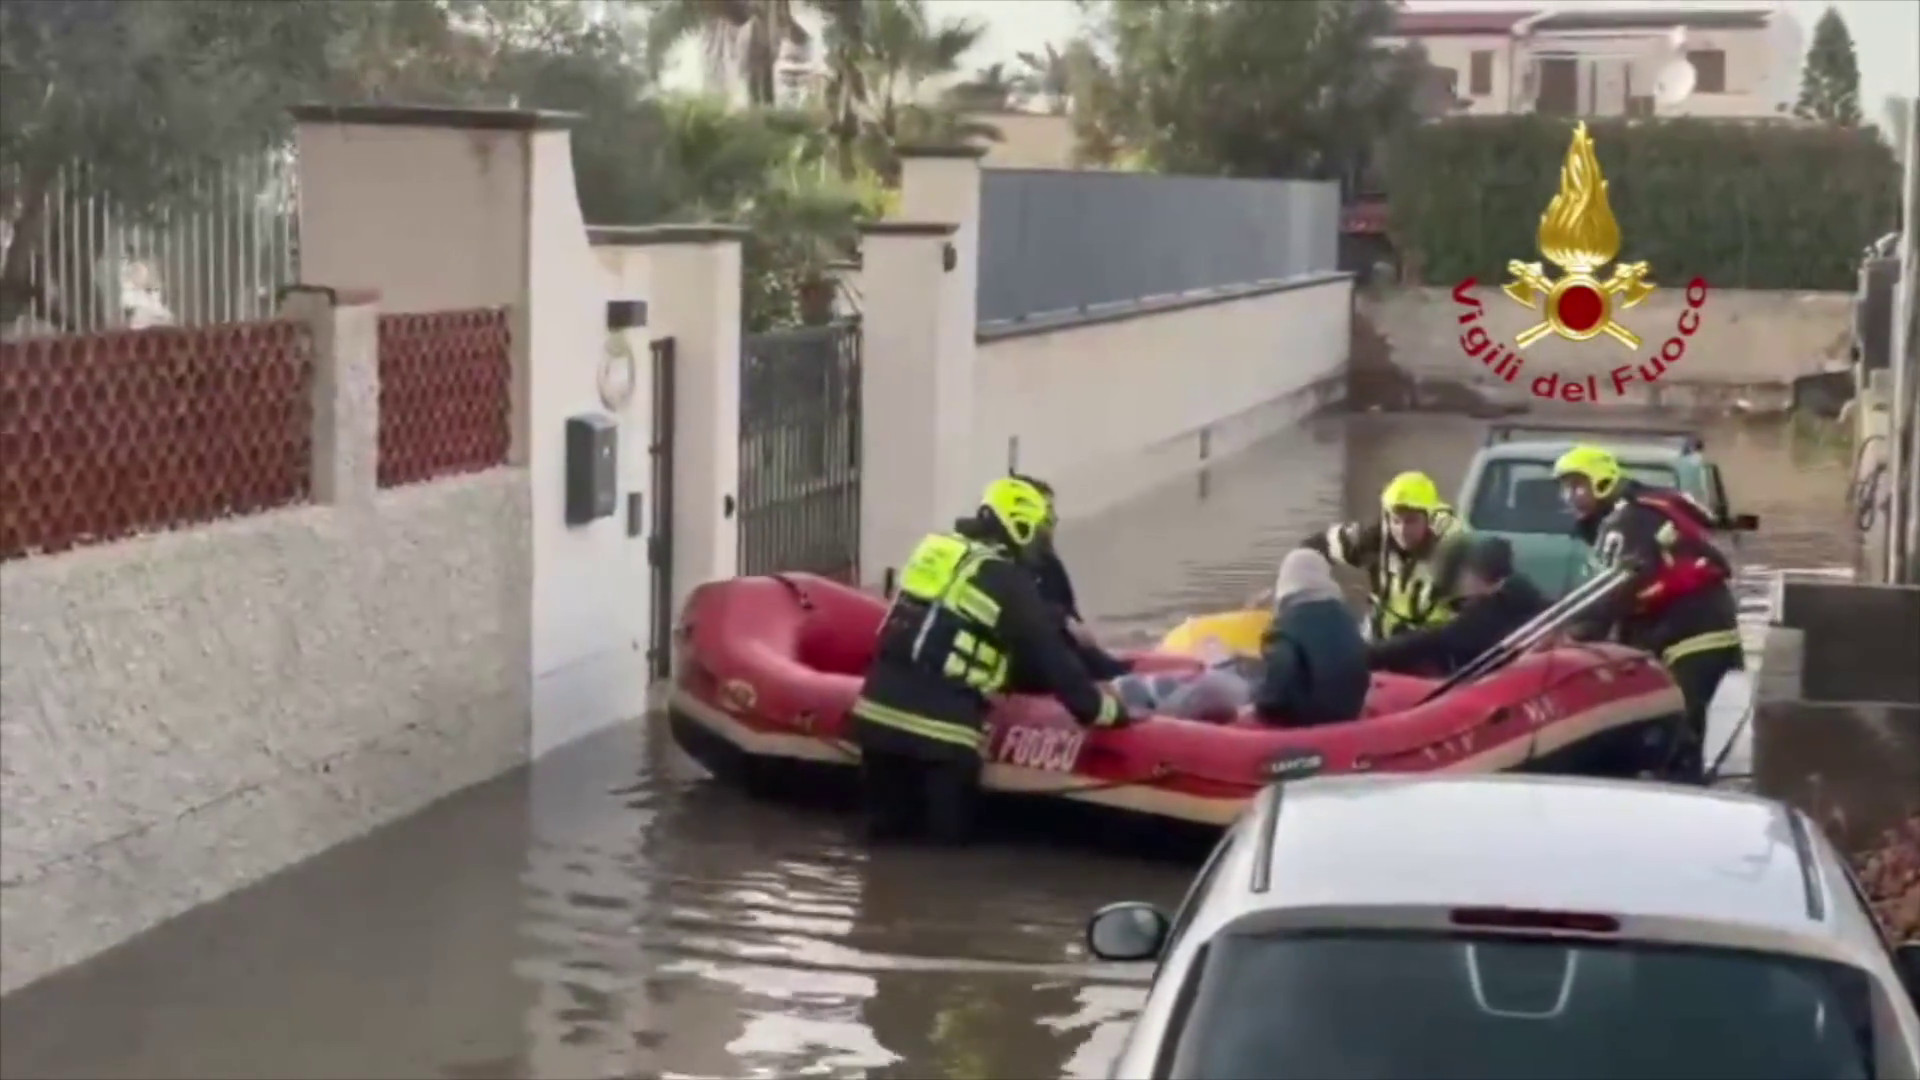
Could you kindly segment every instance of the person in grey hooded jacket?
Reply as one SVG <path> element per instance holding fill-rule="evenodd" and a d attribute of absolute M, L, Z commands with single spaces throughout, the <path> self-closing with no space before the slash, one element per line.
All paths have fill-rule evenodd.
<path fill-rule="evenodd" d="M 1311 549 L 1298 549 L 1285 555 L 1276 580 L 1273 623 L 1263 643 L 1264 672 L 1254 695 L 1255 710 L 1264 721 L 1285 726 L 1305 726 L 1351 721 L 1362 714 L 1370 684 L 1366 645 L 1354 616 L 1347 608 L 1326 557 Z"/>

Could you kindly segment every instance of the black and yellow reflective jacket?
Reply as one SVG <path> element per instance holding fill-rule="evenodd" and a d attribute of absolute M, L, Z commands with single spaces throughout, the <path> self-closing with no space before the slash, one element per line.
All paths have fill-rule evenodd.
<path fill-rule="evenodd" d="M 1039 684 L 1034 690 L 1052 693 L 1083 725 L 1109 724 L 1119 717 L 1118 703 L 1095 683 L 1068 644 L 1052 609 L 1041 597 L 1032 572 L 1014 562 L 1004 548 L 983 538 L 979 524 L 963 519 L 952 533 L 931 534 L 919 542 L 899 576 L 897 593 L 880 631 L 874 660 L 852 709 L 860 745 L 865 749 L 919 756 L 946 757 L 979 755 L 984 741 L 983 726 L 994 694 L 1004 692 L 1016 661 Z"/>
<path fill-rule="evenodd" d="M 1591 639 L 1612 636 L 1624 644 L 1651 652 L 1669 664 L 1690 655 L 1716 650 L 1743 651 L 1738 632 L 1737 603 L 1727 582 L 1733 570 L 1713 541 L 1711 516 L 1683 493 L 1626 480 L 1607 513 L 1576 523 L 1575 534 L 1592 546 L 1591 568 L 1595 574 L 1623 564 L 1632 570 L 1631 579 L 1581 619 L 1573 629 L 1576 637 Z"/>
<path fill-rule="evenodd" d="M 1399 633 L 1435 627 L 1449 620 L 1457 611 L 1454 598 L 1458 568 L 1468 530 L 1453 510 L 1443 508 L 1431 515 L 1430 536 L 1417 552 L 1406 552 L 1394 543 L 1383 520 L 1339 524 L 1308 538 L 1304 545 L 1325 555 L 1329 560 L 1363 571 L 1368 577 L 1370 596 L 1369 634 L 1373 641 L 1383 641 Z"/>

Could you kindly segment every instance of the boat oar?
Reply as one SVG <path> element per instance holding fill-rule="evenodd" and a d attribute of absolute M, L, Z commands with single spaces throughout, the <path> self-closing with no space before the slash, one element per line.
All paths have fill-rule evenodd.
<path fill-rule="evenodd" d="M 1620 585 L 1629 579 L 1630 571 L 1623 567 L 1615 567 L 1589 580 L 1450 676 L 1421 699 L 1421 704 L 1431 701 L 1458 686 L 1477 679 L 1509 662 L 1567 625 L 1605 599 Z"/>

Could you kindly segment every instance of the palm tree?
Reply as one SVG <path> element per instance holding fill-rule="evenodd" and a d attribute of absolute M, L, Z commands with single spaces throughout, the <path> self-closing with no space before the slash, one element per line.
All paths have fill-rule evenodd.
<path fill-rule="evenodd" d="M 860 170 L 857 149 L 862 128 L 861 111 L 867 100 L 866 60 L 867 46 L 865 7 L 863 0 L 814 0 L 823 17 L 824 66 L 826 74 L 824 86 L 825 106 L 834 143 L 836 164 L 842 179 L 851 181 Z"/>
<path fill-rule="evenodd" d="M 1050 44 L 1045 45 L 1043 54 L 1025 51 L 1016 54 L 1024 69 L 1016 77 L 1019 87 L 1031 96 L 1045 100 L 1048 111 L 1054 115 L 1065 115 L 1077 81 L 1077 65 L 1082 59 L 1074 53 L 1076 48 L 1086 49 L 1084 42 L 1076 42 L 1064 53 Z"/>
<path fill-rule="evenodd" d="M 891 147 L 906 139 L 958 139 L 972 137 L 999 138 L 999 132 L 991 126 L 962 120 L 949 110 L 923 101 L 921 92 L 929 81 L 951 75 L 984 34 L 984 25 L 968 19 L 933 20 L 923 0 L 875 0 L 867 6 L 867 80 L 872 128 L 886 143 L 885 159 L 891 160 Z"/>
<path fill-rule="evenodd" d="M 978 111 L 1006 111 L 1021 90 L 1019 80 L 1007 72 L 1005 63 L 996 62 L 977 70 L 972 78 L 952 88 L 947 95 L 949 101 L 960 108 Z"/>
<path fill-rule="evenodd" d="M 647 26 L 648 60 L 657 71 L 675 46 L 695 37 L 705 44 L 711 69 L 737 69 L 746 85 L 749 101 L 755 105 L 772 105 L 777 95 L 776 73 L 783 45 L 806 46 L 812 37 L 797 18 L 798 0 L 650 0 Z"/>
<path fill-rule="evenodd" d="M 843 178 L 852 179 L 865 164 L 889 179 L 898 175 L 892 149 L 902 141 L 954 141 L 977 138 L 999 140 L 1000 132 L 991 125 L 968 120 L 952 107 L 924 100 L 926 84 L 957 72 L 965 55 L 985 33 L 982 25 L 966 19 L 939 20 L 930 15 L 924 0 L 813 0 L 823 19 L 825 105 L 835 145 L 835 159 Z"/>

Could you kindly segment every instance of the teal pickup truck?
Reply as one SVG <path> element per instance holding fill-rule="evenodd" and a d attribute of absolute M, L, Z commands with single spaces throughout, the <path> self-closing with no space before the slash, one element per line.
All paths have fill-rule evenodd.
<path fill-rule="evenodd" d="M 1626 474 L 1649 485 L 1676 489 L 1692 497 L 1712 514 L 1723 532 L 1734 535 L 1759 528 L 1755 515 L 1731 513 L 1719 467 L 1705 457 L 1705 443 L 1696 433 L 1682 429 L 1509 424 L 1495 424 L 1489 430 L 1485 442 L 1467 470 L 1456 507 L 1476 533 L 1503 535 L 1513 544 L 1517 565 L 1551 600 L 1566 594 L 1588 576 L 1588 549 L 1572 534 L 1573 518 L 1552 471 L 1555 460 L 1579 442 L 1605 446 L 1615 454 Z M 1732 559 L 1737 542 L 1726 548 Z"/>

